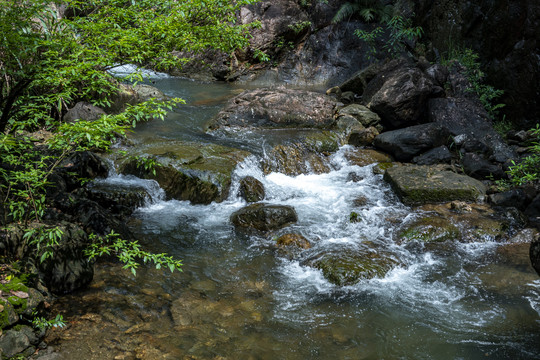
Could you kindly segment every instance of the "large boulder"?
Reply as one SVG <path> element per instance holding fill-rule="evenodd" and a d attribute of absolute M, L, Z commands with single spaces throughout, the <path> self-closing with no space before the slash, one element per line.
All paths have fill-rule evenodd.
<path fill-rule="evenodd" d="M 403 60 L 393 60 L 387 64 L 382 68 L 380 73 L 369 82 L 363 94 L 363 100 L 364 104 L 381 117 L 382 125 L 389 128 L 399 128 L 417 124 L 424 121 L 423 116 L 427 106 L 427 102 L 430 97 L 440 92 L 440 87 L 434 85 L 430 77 L 415 65 Z"/>
<path fill-rule="evenodd" d="M 434 148 L 446 144 L 449 140 L 449 133 L 446 128 L 438 124 L 428 123 L 382 133 L 375 138 L 374 143 L 375 147 L 389 153 L 399 161 L 411 161 L 415 156 Z"/>
<path fill-rule="evenodd" d="M 460 136 L 465 137 L 464 145 L 477 152 L 482 152 L 487 156 L 489 160 L 494 162 L 503 163 L 516 158 L 515 152 L 504 142 L 502 138 L 493 128 L 492 123 L 485 109 L 477 102 L 468 99 L 460 98 L 437 98 L 429 100 L 428 115 L 430 120 L 447 128 L 451 135 L 455 137 Z"/>
<path fill-rule="evenodd" d="M 51 292 L 57 294 L 67 293 L 85 287 L 91 282 L 94 273 L 93 264 L 84 253 L 91 243 L 85 231 L 79 225 L 63 222 L 58 225 L 58 230 L 61 232 L 56 240 L 58 244 L 54 246 L 54 250 L 45 245 L 45 241 L 49 241 L 49 237 L 45 240 L 41 238 L 43 233 L 42 229 L 48 228 L 52 230 L 51 226 L 35 223 L 31 225 L 34 231 L 28 239 L 23 237 L 25 233 L 24 228 L 19 225 L 14 225 L 8 228 L 0 244 L 0 252 L 20 258 L 32 259 L 37 267 L 40 278 Z M 33 241 L 41 241 L 41 248 L 37 252 L 35 246 L 28 245 Z"/>
<path fill-rule="evenodd" d="M 89 121 L 93 121 L 98 119 L 102 116 L 106 114 L 104 110 L 96 106 L 86 102 L 78 102 L 70 109 L 67 112 L 63 117 L 63 122 L 73 122 L 79 120 Z"/>
<path fill-rule="evenodd" d="M 281 88 L 279 89 L 259 89 L 245 91 L 228 101 L 226 105 L 208 125 L 208 130 L 215 130 L 220 128 L 241 127 L 284 128 L 298 127 L 303 128 L 328 128 L 334 124 L 334 109 L 336 102 L 332 97 L 311 91 Z"/>
<path fill-rule="evenodd" d="M 536 272 L 540 275 L 540 236 L 537 232 L 535 239 L 531 242 L 530 247 L 529 254 L 531 262 L 532 265 Z"/>
<path fill-rule="evenodd" d="M 231 216 L 231 221 L 236 228 L 252 229 L 265 232 L 279 229 L 297 221 L 298 217 L 293 207 L 282 205 L 271 205 L 263 203 L 255 203 L 247 206 L 235 212 Z"/>
<path fill-rule="evenodd" d="M 538 194 L 527 207 L 524 212 L 526 216 L 527 216 L 531 225 L 536 227 L 536 228 L 540 229 L 540 194 Z"/>
<path fill-rule="evenodd" d="M 164 191 L 169 199 L 188 200 L 196 204 L 208 204 L 213 201 L 220 202 L 227 198 L 230 189 L 232 173 L 237 164 L 250 155 L 248 152 L 215 144 L 206 144 L 176 141 L 164 142 L 160 141 L 128 149 L 128 155 L 120 162 L 120 173 L 135 175 L 142 178 L 156 180 Z"/>
<path fill-rule="evenodd" d="M 486 189 L 484 184 L 477 180 L 465 175 L 461 175 L 451 171 L 441 169 L 435 166 L 407 165 L 409 166 L 399 166 L 388 168 L 385 173 L 384 179 L 389 182 L 396 193 L 405 204 L 412 205 L 416 205 L 430 203 L 447 202 L 457 200 L 469 201 L 474 202 L 482 200 L 485 195 Z"/>

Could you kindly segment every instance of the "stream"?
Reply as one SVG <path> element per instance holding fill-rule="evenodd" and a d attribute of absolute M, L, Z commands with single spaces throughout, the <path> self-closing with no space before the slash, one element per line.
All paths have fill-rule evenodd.
<path fill-rule="evenodd" d="M 416 217 L 420 212 L 402 204 L 383 180 L 372 171 L 373 165 L 361 167 L 350 163 L 346 155 L 352 149 L 346 145 L 330 157 L 332 172 L 291 176 L 279 173 L 263 174 L 259 161 L 269 146 L 291 136 L 287 131 L 242 134 L 237 136 L 209 135 L 203 132 L 204 125 L 228 99 L 241 90 L 239 85 L 213 83 L 205 84 L 164 76 L 153 76 L 152 83 L 168 95 L 182 97 L 187 102 L 163 122 L 154 121 L 138 126 L 131 138 L 136 144 L 158 139 L 197 141 L 239 147 L 254 154 L 242 162 L 234 172 L 231 194 L 224 202 L 193 206 L 188 201 L 164 200 L 163 191 L 153 181 L 112 174 L 105 182 L 146 187 L 151 196 L 143 207 L 136 210 L 129 225 L 144 248 L 157 253 L 165 252 L 184 261 L 183 273 L 140 266 L 135 277 L 117 263 L 104 260 L 97 264 L 94 280 L 87 289 L 60 298 L 53 306 L 53 312 L 62 313 L 69 326 L 50 330 L 45 341 L 63 359 L 540 359 L 540 279 L 529 264 L 528 244 L 516 244 L 509 251 L 500 243 L 488 240 L 468 243 L 454 242 L 435 250 L 418 245 L 394 243 L 393 235 L 400 223 Z M 386 252 L 400 261 L 388 274 L 348 286 L 333 285 L 315 268 L 305 265 L 305 260 L 322 252 L 366 247 Z M 266 203 L 294 206 L 299 222 L 268 236 L 237 233 L 229 221 L 231 214 L 247 204 L 237 196 L 238 180 L 248 175 L 260 180 L 266 189 Z M 301 234 L 312 243 L 311 249 L 292 254 L 275 247 L 275 237 L 290 232 Z M 363 221 L 349 222 L 350 211 L 356 211 Z M 362 198 L 365 204 L 360 207 L 352 200 Z"/>

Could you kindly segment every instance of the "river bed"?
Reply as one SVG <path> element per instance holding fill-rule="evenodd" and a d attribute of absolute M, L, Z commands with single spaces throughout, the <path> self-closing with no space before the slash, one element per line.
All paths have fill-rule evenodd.
<path fill-rule="evenodd" d="M 202 84 L 187 80 L 156 76 L 152 81 L 168 95 L 183 97 L 188 103 L 169 116 L 165 122 L 151 122 L 138 127 L 131 141 L 184 140 L 239 146 L 255 154 L 239 164 L 234 174 L 231 194 L 225 202 L 194 206 L 187 201 L 165 200 L 159 188 L 151 181 L 112 174 L 106 181 L 147 186 L 152 196 L 134 215 L 129 225 L 145 248 L 158 253 L 166 252 L 184 261 L 182 273 L 140 267 L 136 277 L 114 262 L 102 261 L 97 266 L 94 280 L 88 289 L 59 298 L 53 310 L 63 314 L 69 326 L 50 331 L 46 339 L 61 359 L 540 359 L 540 279 L 529 264 L 527 243 L 509 247 L 488 239 L 470 243 L 452 242 L 437 250 L 395 243 L 393 236 L 399 223 L 418 216 L 419 211 L 401 204 L 381 176 L 373 173 L 371 165 L 362 167 L 349 163 L 346 154 L 352 148 L 345 146 L 330 157 L 330 173 L 293 176 L 277 173 L 264 174 L 259 165 L 268 145 L 290 135 L 284 132 L 248 134 L 233 138 L 220 134 L 213 136 L 203 133 L 204 124 L 215 114 L 228 98 L 242 90 L 236 86 L 225 84 Z M 305 260 L 317 253 L 339 249 L 355 249 L 367 246 L 387 252 L 399 259 L 399 264 L 385 276 L 359 282 L 350 286 L 336 286 L 327 281 L 320 271 L 304 264 Z M 264 183 L 267 203 L 293 206 L 298 214 L 299 222 L 270 236 L 236 233 L 229 220 L 230 215 L 247 204 L 237 195 L 238 180 L 249 174 Z M 275 247 L 275 237 L 288 232 L 301 234 L 312 242 L 312 249 L 292 255 Z M 350 222 L 350 211 L 356 211 L 363 221 Z M 361 207 L 353 201 L 359 197 L 365 202 Z"/>

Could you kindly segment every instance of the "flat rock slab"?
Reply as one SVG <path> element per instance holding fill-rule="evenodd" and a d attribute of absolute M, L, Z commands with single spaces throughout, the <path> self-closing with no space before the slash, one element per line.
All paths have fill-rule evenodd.
<path fill-rule="evenodd" d="M 418 205 L 430 203 L 437 203 L 458 200 L 476 202 L 484 198 L 486 191 L 484 184 L 477 180 L 465 175 L 461 175 L 450 171 L 431 166 L 409 165 L 411 166 L 398 166 L 387 169 L 384 175 L 384 179 L 389 182 L 394 190 L 403 202 L 408 205 Z"/>
<path fill-rule="evenodd" d="M 281 88 L 277 89 L 259 89 L 245 91 L 230 100 L 218 114 L 206 127 L 210 130 L 216 130 L 222 128 L 238 127 L 243 128 L 289 128 L 293 127 L 304 128 L 328 128 L 335 122 L 333 117 L 336 101 L 331 97 L 317 92 Z"/>

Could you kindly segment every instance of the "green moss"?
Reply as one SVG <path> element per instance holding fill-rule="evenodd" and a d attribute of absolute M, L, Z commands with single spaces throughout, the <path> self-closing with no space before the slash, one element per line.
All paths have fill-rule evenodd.
<path fill-rule="evenodd" d="M 419 219 L 410 224 L 400 231 L 396 240 L 396 242 L 401 243 L 413 241 L 430 242 L 440 242 L 448 240 L 460 239 L 460 232 L 458 228 L 449 221 L 443 218 L 436 216 L 431 216 Z"/>

